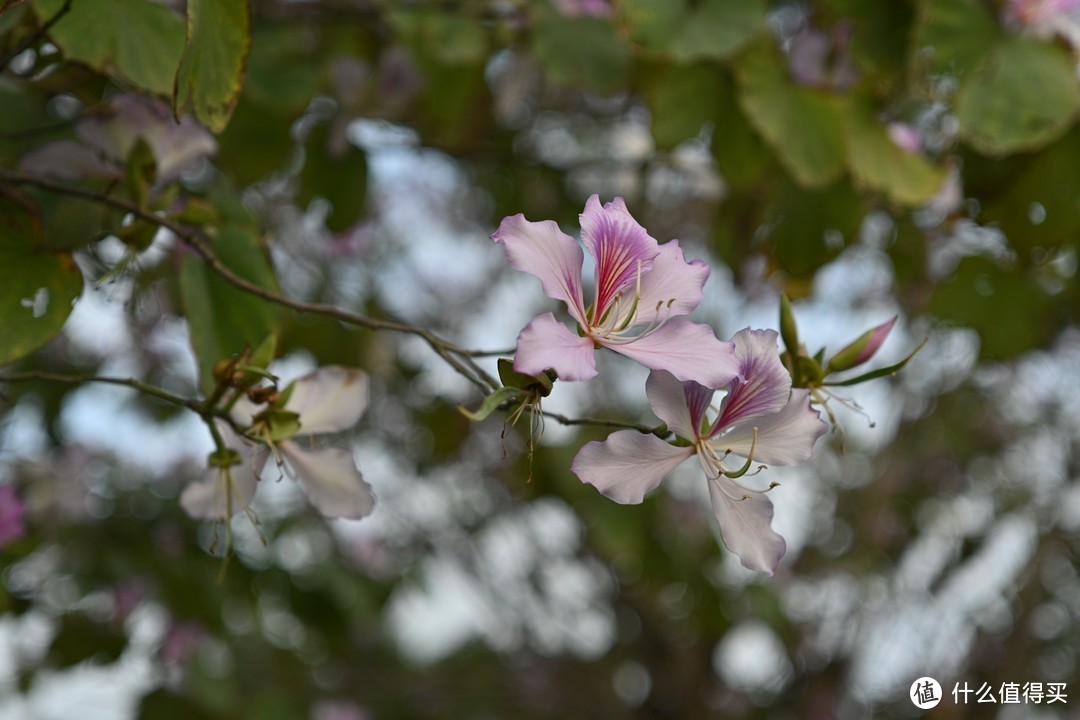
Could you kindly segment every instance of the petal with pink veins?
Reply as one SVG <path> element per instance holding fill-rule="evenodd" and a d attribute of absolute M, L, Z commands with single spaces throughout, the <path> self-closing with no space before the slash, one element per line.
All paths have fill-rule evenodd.
<path fill-rule="evenodd" d="M 790 375 L 779 358 L 777 342 L 777 332 L 773 330 L 751 330 L 747 328 L 735 334 L 732 339 L 735 345 L 735 352 L 741 363 L 742 380 L 734 382 L 723 402 L 713 431 L 717 431 L 746 419 L 759 417 L 780 411 L 787 402 L 791 387 Z"/>
<path fill-rule="evenodd" d="M 633 430 L 622 430 L 611 434 L 604 442 L 593 441 L 586 444 L 578 453 L 571 466 L 571 470 L 584 482 L 592 485 L 609 498 L 621 504 L 639 504 L 648 493 L 655 489 L 668 474 L 694 453 L 693 447 L 675 447 L 653 435 L 645 435 Z"/>
<path fill-rule="evenodd" d="M 560 379 L 571 381 L 590 379 L 597 374 L 593 341 L 587 337 L 581 337 L 556 320 L 551 312 L 539 316 L 523 329 L 517 339 L 517 348 L 514 365 L 515 371 L 530 375 L 537 375 L 548 369 L 554 370 Z"/>
<path fill-rule="evenodd" d="M 371 487 L 363 478 L 356 466 L 351 452 L 340 448 L 326 448 L 306 449 L 291 440 L 279 443 L 279 448 L 293 470 L 300 485 L 313 507 L 326 517 L 356 519 L 367 516 L 374 508 L 375 498 Z"/>
<path fill-rule="evenodd" d="M 600 337 L 597 341 L 653 370 L 666 370 L 680 380 L 697 382 L 707 387 L 718 388 L 727 384 L 740 373 L 740 364 L 734 353 L 734 343 L 719 341 L 708 326 L 691 322 L 684 318 L 674 318 L 654 331 L 635 338 L 626 338 L 618 342 L 609 342 Z"/>
<path fill-rule="evenodd" d="M 770 527 L 774 512 L 772 502 L 762 493 L 748 492 L 725 476 L 707 479 L 712 506 L 720 527 L 721 536 L 728 549 L 740 558 L 742 565 L 749 569 L 772 575 L 786 550 L 786 541 Z"/>
<path fill-rule="evenodd" d="M 634 326 L 648 325 L 659 319 L 689 314 L 699 305 L 703 297 L 703 287 L 710 274 L 710 267 L 700 260 L 686 261 L 677 240 L 673 240 L 660 246 L 660 252 L 653 261 L 651 270 L 644 274 L 641 281 L 641 292 Z"/>
<path fill-rule="evenodd" d="M 745 421 L 734 426 L 726 433 L 712 440 L 711 445 L 720 452 L 728 451 L 747 458 L 753 445 L 753 461 L 766 464 L 784 466 L 799 464 L 809 459 L 817 439 L 827 431 L 828 426 L 820 417 L 819 412 L 810 407 L 808 390 L 794 389 L 786 405 L 777 413 Z M 754 427 L 758 430 L 755 444 L 754 440 Z"/>
<path fill-rule="evenodd" d="M 601 207 L 598 196 L 594 194 L 588 200 L 584 210 L 579 216 L 583 244 L 596 259 L 596 297 L 594 311 L 596 318 L 601 318 L 617 294 L 635 287 L 639 271 L 643 273 L 650 270 L 654 259 L 659 253 L 658 243 L 630 214 L 622 198 L 618 197 Z"/>
<path fill-rule="evenodd" d="M 508 262 L 517 270 L 531 274 L 540 280 L 544 291 L 548 296 L 565 302 L 569 312 L 579 324 L 586 325 L 584 305 L 582 297 L 582 281 L 581 270 L 585 255 L 580 246 L 574 239 L 562 232 L 554 221 L 529 222 L 521 213 L 504 219 L 491 238 L 504 246 Z"/>

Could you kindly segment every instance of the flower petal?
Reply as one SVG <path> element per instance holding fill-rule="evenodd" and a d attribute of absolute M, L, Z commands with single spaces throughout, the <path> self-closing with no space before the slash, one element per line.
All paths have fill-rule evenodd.
<path fill-rule="evenodd" d="M 693 311 L 700 303 L 703 297 L 703 287 L 710 273 L 710 267 L 698 258 L 687 263 L 677 240 L 673 240 L 660 247 L 659 253 L 653 261 L 652 268 L 642 276 L 640 297 L 634 326 L 647 325 L 656 321 L 658 316 L 665 317 L 685 315 Z"/>
<path fill-rule="evenodd" d="M 594 318 L 602 318 L 615 296 L 628 288 L 636 286 L 639 269 L 643 273 L 650 270 L 654 259 L 659 253 L 658 243 L 630 214 L 622 198 L 618 197 L 601 207 L 598 196 L 594 194 L 588 199 L 584 211 L 579 216 L 582 232 L 582 240 L 588 250 L 596 259 L 596 297 L 594 305 Z"/>
<path fill-rule="evenodd" d="M 728 549 L 738 557 L 745 568 L 772 575 L 786 550 L 786 541 L 771 529 L 771 522 L 774 513 L 771 501 L 762 493 L 748 493 L 728 478 L 722 475 L 715 478 L 707 478 L 711 503 L 720 527 L 721 536 Z"/>
<path fill-rule="evenodd" d="M 654 435 L 645 435 L 633 430 L 622 430 L 611 434 L 604 442 L 593 441 L 588 443 L 579 451 L 570 468 L 583 482 L 593 485 L 604 495 L 621 504 L 639 504 L 647 494 L 657 487 L 667 474 L 692 455 L 695 450 L 691 447 L 677 447 L 665 442 Z"/>
<path fill-rule="evenodd" d="M 517 351 L 515 355 L 514 370 L 529 375 L 536 375 L 549 368 L 554 370 L 560 379 L 569 381 L 584 380 L 594 377 L 597 373 L 595 362 L 593 341 L 589 338 L 579 336 L 557 321 L 551 312 L 539 316 L 522 330 L 517 339 Z"/>
<path fill-rule="evenodd" d="M 740 364 L 734 353 L 734 343 L 719 341 L 709 327 L 681 318 L 675 318 L 654 331 L 636 338 L 623 338 L 617 343 L 607 343 L 604 338 L 597 338 L 598 342 L 654 370 L 666 370 L 682 381 L 694 381 L 710 388 L 720 388 L 740 374 Z"/>
<path fill-rule="evenodd" d="M 362 370 L 340 366 L 323 366 L 295 382 L 284 409 L 299 414 L 302 435 L 343 431 L 355 425 L 368 405 L 369 397 L 367 375 Z"/>
<path fill-rule="evenodd" d="M 700 434 L 701 421 L 712 397 L 714 391 L 695 383 L 684 383 L 676 379 L 671 373 L 664 371 L 652 371 L 646 383 L 646 393 L 654 413 L 667 424 L 668 428 L 678 435 L 689 440 L 695 440 Z"/>
<path fill-rule="evenodd" d="M 735 345 L 735 352 L 741 363 L 742 380 L 736 380 L 721 405 L 720 412 L 713 430 L 714 434 L 727 427 L 744 420 L 774 413 L 782 409 L 788 400 L 791 387 L 791 377 L 779 358 L 777 342 L 777 332 L 773 330 L 751 330 L 747 328 L 736 333 L 732 340 Z"/>
<path fill-rule="evenodd" d="M 352 453 L 342 448 L 328 448 L 306 449 L 291 440 L 279 443 L 279 448 L 295 472 L 298 482 L 312 505 L 325 517 L 357 519 L 367 516 L 374 509 L 375 499 L 372 489 L 356 467 Z"/>
<path fill-rule="evenodd" d="M 529 222 L 520 214 L 505 218 L 491 238 L 504 246 L 508 261 L 514 269 L 531 274 L 540 280 L 544 291 L 548 296 L 565 302 L 569 312 L 579 324 L 586 325 L 582 288 L 581 268 L 585 257 L 580 246 L 574 239 L 562 232 L 554 221 Z"/>
<path fill-rule="evenodd" d="M 249 507 L 255 495 L 258 477 L 254 469 L 250 449 L 245 447 L 240 450 L 242 464 L 225 467 L 211 467 L 204 472 L 201 478 L 187 485 L 182 492 L 179 499 L 181 506 L 192 518 L 221 521 L 228 520 L 231 516 L 244 511 Z"/>
<path fill-rule="evenodd" d="M 753 460 L 766 464 L 786 466 L 798 464 L 810 458 L 817 439 L 827 431 L 828 426 L 820 417 L 819 412 L 811 408 L 809 402 L 809 390 L 795 389 L 786 405 L 779 412 L 739 423 L 711 443 L 719 452 L 728 451 L 747 458 L 753 445 Z M 754 444 L 754 427 L 758 430 L 756 444 Z"/>

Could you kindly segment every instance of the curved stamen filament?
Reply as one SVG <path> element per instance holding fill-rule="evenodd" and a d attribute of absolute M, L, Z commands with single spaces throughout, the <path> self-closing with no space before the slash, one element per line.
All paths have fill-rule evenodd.
<path fill-rule="evenodd" d="M 710 481 L 718 479 L 722 474 L 731 480 L 733 484 L 745 493 L 737 497 L 728 492 L 723 483 L 717 485 L 732 499 L 738 501 L 749 499 L 752 495 L 768 492 L 780 484 L 775 482 L 771 483 L 768 488 L 761 490 L 749 488 L 735 480 L 744 476 L 751 470 L 758 434 L 758 428 L 754 427 L 751 447 L 745 463 L 737 470 L 728 469 L 724 464 L 724 460 L 731 454 L 731 450 L 727 450 L 721 456 L 717 451 L 706 439 L 700 439 L 697 444 L 697 452 L 700 462 Z M 767 467 L 761 464 L 755 471 L 749 474 L 756 474 Z"/>

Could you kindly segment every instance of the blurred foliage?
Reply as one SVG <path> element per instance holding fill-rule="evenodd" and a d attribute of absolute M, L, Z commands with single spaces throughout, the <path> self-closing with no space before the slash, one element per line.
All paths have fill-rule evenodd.
<path fill-rule="evenodd" d="M 238 517 L 234 556 L 223 562 L 224 528 L 188 520 L 175 498 L 202 458 L 152 469 L 75 441 L 67 412 L 81 390 L 44 381 L 5 384 L 0 480 L 14 484 L 27 503 L 28 535 L 0 549 L 0 612 L 13 623 L 49 620 L 41 651 L 19 655 L 12 697 L 59 669 L 151 658 L 139 718 L 656 718 L 915 717 L 906 688 L 920 674 L 951 682 L 1064 681 L 1077 675 L 1078 622 L 1077 403 L 1080 218 L 1080 138 L 1075 15 L 1055 26 L 1027 19 L 1034 2 L 994 0 L 469 0 L 462 2 L 371 0 L 35 0 L 0 3 L 0 362 L 9 371 L 127 372 L 183 395 L 212 392 L 214 364 L 277 333 L 280 353 L 366 368 L 378 381 L 360 440 L 384 448 L 377 514 L 346 529 L 292 505 L 268 511 L 259 528 Z M 803 538 L 773 579 L 735 569 L 698 501 L 684 492 L 660 492 L 633 508 L 612 504 L 567 471 L 577 447 L 607 431 L 587 426 L 527 453 L 528 421 L 470 423 L 455 408 L 480 406 L 479 394 L 431 376 L 412 341 L 273 306 L 222 281 L 196 252 L 130 211 L 205 231 L 224 266 L 259 287 L 384 318 L 403 314 L 450 337 L 466 328 L 500 278 L 481 262 L 475 286 L 453 280 L 475 253 L 440 252 L 436 277 L 400 263 L 461 232 L 480 248 L 501 217 L 518 213 L 571 225 L 590 193 L 621 195 L 657 239 L 676 237 L 731 270 L 732 307 L 775 306 L 782 291 L 805 313 L 828 297 L 849 314 L 899 312 L 911 340 L 932 339 L 900 381 L 881 380 L 898 427 L 820 444 Z M 439 583 L 464 578 L 488 625 L 439 629 L 461 641 L 428 659 L 407 650 L 396 611 L 451 618 L 459 590 Z M 727 640 L 756 627 L 778 646 L 783 662 L 754 679 L 730 670 Z M 74 326 L 60 332 L 74 307 L 94 301 L 122 315 L 126 341 Z M 950 645 L 893 659 L 893 676 L 872 675 L 882 633 L 899 649 L 913 629 Z M 117 139 L 99 128 L 134 93 L 165 113 Z M 886 279 L 866 290 L 865 277 L 825 272 L 841 260 L 876 257 Z M 589 415 L 641 414 L 596 380 Z M 158 341 L 181 318 L 198 378 Z M 123 401 L 146 425 L 165 426 L 178 415 L 150 398 Z M 546 511 L 573 518 L 570 544 L 556 547 L 552 527 L 529 518 Z M 13 439 L 27 423 L 39 428 L 43 446 L 28 458 Z M 191 115 L 211 132 L 173 136 L 174 116 Z M 500 543 L 526 545 L 515 567 L 498 569 Z M 970 700 L 940 717 L 987 717 Z M 997 538 L 1005 536 L 1024 566 L 1010 569 Z M 25 179 L 31 175 L 78 191 L 60 195 Z M 959 593 L 984 577 L 983 595 Z M 432 188 L 454 175 L 449 197 Z"/>

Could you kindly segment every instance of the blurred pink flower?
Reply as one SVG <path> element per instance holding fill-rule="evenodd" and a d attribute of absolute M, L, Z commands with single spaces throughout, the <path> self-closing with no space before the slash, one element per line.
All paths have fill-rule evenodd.
<path fill-rule="evenodd" d="M 25 536 L 26 532 L 23 520 L 25 505 L 18 496 L 12 484 L 0 485 L 0 548 Z"/>

